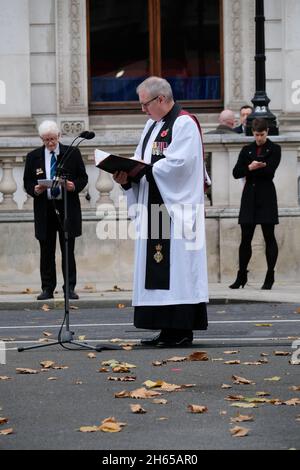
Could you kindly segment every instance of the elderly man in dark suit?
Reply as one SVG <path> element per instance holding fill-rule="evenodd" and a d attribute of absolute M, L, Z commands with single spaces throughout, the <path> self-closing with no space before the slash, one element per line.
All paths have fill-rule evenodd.
<path fill-rule="evenodd" d="M 38 183 L 38 180 L 51 179 L 55 176 L 56 166 L 62 162 L 66 175 L 66 189 L 68 193 L 67 201 L 68 231 L 69 299 L 79 299 L 75 292 L 76 278 L 76 265 L 74 253 L 75 238 L 81 235 L 82 229 L 82 221 L 79 194 L 87 184 L 88 178 L 80 151 L 73 148 L 72 156 L 64 161 L 64 155 L 68 147 L 59 143 L 60 133 L 56 123 L 52 121 L 43 121 L 39 127 L 39 134 L 44 145 L 28 153 L 26 160 L 24 174 L 24 187 L 27 193 L 34 198 L 34 215 L 35 235 L 40 244 L 40 270 L 42 293 L 36 298 L 43 301 L 52 297 L 57 284 L 55 256 L 57 231 L 59 235 L 60 248 L 62 255 L 62 269 L 65 282 L 65 237 L 63 224 L 64 218 L 64 196 L 62 188 L 51 190 L 44 185 Z"/>

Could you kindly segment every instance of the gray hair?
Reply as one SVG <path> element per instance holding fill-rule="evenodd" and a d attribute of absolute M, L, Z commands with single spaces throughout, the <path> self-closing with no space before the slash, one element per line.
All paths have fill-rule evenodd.
<path fill-rule="evenodd" d="M 168 81 L 160 77 L 152 76 L 143 81 L 141 84 L 139 84 L 136 90 L 137 94 L 139 94 L 142 89 L 147 91 L 150 95 L 154 97 L 157 96 L 162 95 L 167 99 L 165 100 L 169 101 L 173 100 L 173 94 L 172 89 Z"/>
<path fill-rule="evenodd" d="M 60 133 L 60 131 L 55 121 L 46 120 L 41 123 L 38 129 L 39 135 L 39 136 L 43 137 L 41 136 L 51 133 L 55 134 L 58 136 Z"/>

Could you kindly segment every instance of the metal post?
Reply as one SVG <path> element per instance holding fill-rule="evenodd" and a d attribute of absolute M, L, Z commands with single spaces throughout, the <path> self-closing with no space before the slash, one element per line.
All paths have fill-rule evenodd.
<path fill-rule="evenodd" d="M 253 120 L 257 118 L 263 118 L 267 120 L 269 128 L 269 135 L 279 135 L 279 130 L 277 126 L 275 115 L 270 111 L 268 106 L 270 101 L 266 93 L 266 79 L 265 66 L 266 62 L 265 49 L 265 34 L 264 25 L 265 21 L 264 10 L 264 0 L 256 0 L 256 15 L 255 19 L 256 25 L 256 50 L 255 61 L 256 89 L 255 94 L 252 100 L 254 111 L 247 117 L 246 131 L 246 135 L 252 135 L 252 131 L 251 128 Z"/>

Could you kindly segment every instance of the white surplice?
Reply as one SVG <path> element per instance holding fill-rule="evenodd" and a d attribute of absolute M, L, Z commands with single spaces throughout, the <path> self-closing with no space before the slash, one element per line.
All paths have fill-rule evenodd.
<path fill-rule="evenodd" d="M 146 258 L 147 252 L 147 209 L 149 184 L 144 176 L 138 184 L 132 184 L 132 188 L 126 191 L 129 216 L 134 219 L 136 231 L 134 277 L 132 306 L 144 306 L 186 304 L 197 304 L 201 302 L 208 302 L 208 289 L 204 210 L 204 178 L 203 149 L 199 130 L 192 118 L 186 115 L 177 117 L 173 126 L 172 141 L 164 152 L 165 158 L 161 159 L 153 165 L 153 174 L 154 178 L 171 219 L 170 276 L 170 290 L 154 289 L 145 289 Z M 159 120 L 153 130 L 147 144 L 144 154 L 144 161 L 150 164 L 153 143 L 164 123 Z M 146 124 L 133 158 L 141 158 L 143 140 L 154 121 L 150 119 Z"/>

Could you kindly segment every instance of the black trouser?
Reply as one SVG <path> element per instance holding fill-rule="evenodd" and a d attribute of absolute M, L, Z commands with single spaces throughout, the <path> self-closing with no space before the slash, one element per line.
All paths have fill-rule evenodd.
<path fill-rule="evenodd" d="M 52 201 L 49 201 L 47 206 L 47 238 L 44 240 L 39 240 L 40 246 L 40 269 L 42 289 L 51 292 L 55 290 L 57 282 L 56 273 L 56 265 L 55 258 L 57 234 L 58 231 L 61 252 L 62 256 L 62 269 L 64 281 L 65 283 L 65 238 L 63 230 L 57 218 Z M 75 238 L 69 236 L 68 243 L 69 289 L 74 290 L 76 283 L 76 265 L 74 253 L 75 242 Z"/>
<path fill-rule="evenodd" d="M 239 267 L 240 271 L 246 271 L 247 267 L 252 255 L 252 249 L 251 244 L 256 226 L 255 224 L 241 224 L 241 230 L 242 234 L 241 241 L 239 249 Z M 274 224 L 261 224 L 263 234 L 266 247 L 265 251 L 268 269 L 269 270 L 273 271 L 275 267 L 278 255 L 278 247 L 274 232 L 275 226 Z"/>

